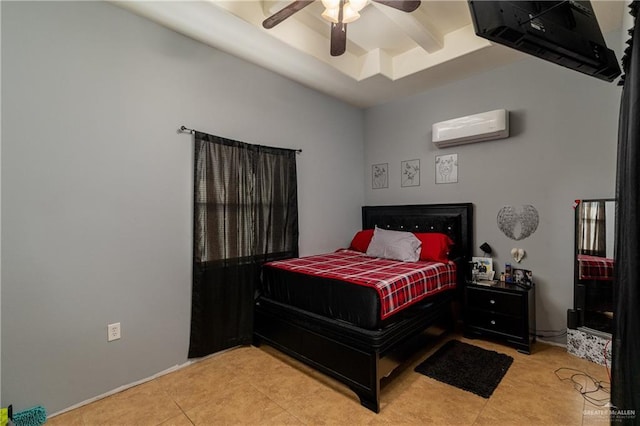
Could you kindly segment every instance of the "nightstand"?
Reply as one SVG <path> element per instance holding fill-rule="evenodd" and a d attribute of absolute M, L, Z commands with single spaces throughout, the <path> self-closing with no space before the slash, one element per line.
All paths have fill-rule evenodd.
<path fill-rule="evenodd" d="M 526 289 L 515 285 L 500 282 L 492 286 L 470 283 L 466 284 L 464 292 L 464 335 L 469 338 L 484 337 L 501 340 L 517 348 L 519 352 L 530 354 L 532 345 L 535 341 L 536 328 L 535 317 L 535 284 Z"/>

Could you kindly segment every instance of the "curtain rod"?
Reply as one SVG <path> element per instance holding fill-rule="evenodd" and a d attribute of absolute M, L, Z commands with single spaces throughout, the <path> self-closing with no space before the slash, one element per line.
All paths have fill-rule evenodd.
<path fill-rule="evenodd" d="M 183 125 L 177 131 L 177 133 L 187 133 L 194 134 L 195 132 L 195 130 L 187 128 Z"/>
<path fill-rule="evenodd" d="M 177 130 L 177 133 L 186 133 L 195 134 L 196 131 L 193 129 L 188 128 L 183 125 Z M 291 149 L 294 151 L 298 153 L 302 153 L 302 149 Z"/>

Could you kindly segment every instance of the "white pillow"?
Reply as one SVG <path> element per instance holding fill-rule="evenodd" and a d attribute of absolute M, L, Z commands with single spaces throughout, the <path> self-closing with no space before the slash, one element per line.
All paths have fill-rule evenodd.
<path fill-rule="evenodd" d="M 394 231 L 381 229 L 376 227 L 371 241 L 366 252 L 367 256 L 378 257 L 396 260 L 414 262 L 418 261 L 420 253 L 421 241 L 411 232 Z"/>

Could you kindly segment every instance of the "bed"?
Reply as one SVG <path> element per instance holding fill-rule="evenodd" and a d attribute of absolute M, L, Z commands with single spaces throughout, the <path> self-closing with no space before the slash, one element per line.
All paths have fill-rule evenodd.
<path fill-rule="evenodd" d="M 613 305 L 615 260 L 608 257 L 579 254 L 576 257 L 576 276 L 574 292 L 574 304 L 579 316 L 579 325 L 606 333 L 612 333 L 613 315 Z"/>
<path fill-rule="evenodd" d="M 612 281 L 614 277 L 614 266 L 615 262 L 614 259 L 603 257 L 580 254 L 577 255 L 578 267 L 578 279 L 583 280 Z"/>
<path fill-rule="evenodd" d="M 298 271 L 276 272 L 287 278 L 273 277 L 274 270 L 265 267 L 262 293 L 256 300 L 254 328 L 254 345 L 265 343 L 331 376 L 349 386 L 358 396 L 362 405 L 378 413 L 380 409 L 380 383 L 382 378 L 390 374 L 385 357 L 389 356 L 403 343 L 437 323 L 453 324 L 451 304 L 459 297 L 472 248 L 473 207 L 471 203 L 397 206 L 366 206 L 362 208 L 362 229 L 377 228 L 417 232 L 434 232 L 446 234 L 455 242 L 450 256 L 457 271 L 454 285 L 443 284 L 432 294 L 385 315 L 376 315 L 384 304 L 375 289 L 343 282 L 339 277 L 310 278 Z M 296 295 L 295 288 L 305 288 Z M 342 302 L 332 306 L 330 300 Z M 357 255 L 346 250 L 348 257 Z"/>

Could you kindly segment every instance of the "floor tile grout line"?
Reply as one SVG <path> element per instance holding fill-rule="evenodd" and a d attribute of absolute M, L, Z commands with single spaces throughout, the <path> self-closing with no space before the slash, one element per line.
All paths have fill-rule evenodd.
<path fill-rule="evenodd" d="M 185 411 L 175 399 L 173 399 L 173 401 L 174 403 L 187 419 L 193 426 L 195 426 L 195 424 L 193 421 Z"/>
<path fill-rule="evenodd" d="M 156 382 L 156 384 L 163 394 L 173 402 L 184 416 L 188 419 L 191 424 L 195 426 L 195 425 L 191 419 L 183 409 L 175 398 L 168 390 L 163 384 L 161 380 L 158 380 L 162 377 L 159 377 L 152 380 Z M 165 422 L 171 419 L 171 417 L 158 424 L 158 426 Z M 185 369 L 189 367 L 188 365 Z"/>
<path fill-rule="evenodd" d="M 300 422 L 305 425 L 308 425 L 308 423 L 299 418 L 294 414 L 292 413 L 285 407 L 277 401 L 276 401 L 264 392 L 255 386 L 253 383 L 249 382 L 249 385 L 253 388 L 271 401 L 290 415 Z"/>
<path fill-rule="evenodd" d="M 477 424 L 478 420 L 479 419 L 486 408 L 490 401 L 490 398 L 487 398 L 486 400 L 479 411 L 474 420 L 471 424 L 471 426 L 473 426 Z"/>
<path fill-rule="evenodd" d="M 285 412 L 294 418 L 302 424 L 307 425 L 307 423 L 300 419 L 286 408 L 270 397 L 258 388 L 254 386 L 252 380 L 246 377 L 240 377 L 240 382 L 244 384 L 249 386 L 275 404 Z M 181 411 L 187 418 L 191 424 L 195 426 L 194 422 L 176 400 L 171 398 Z M 225 365 L 224 364 L 224 368 L 229 371 L 234 372 L 231 366 Z M 206 404 L 206 402 L 202 402 L 204 403 L 194 407 L 192 407 L 191 411 Z M 274 357 L 270 354 L 266 354 L 285 364 L 287 363 Z"/>

